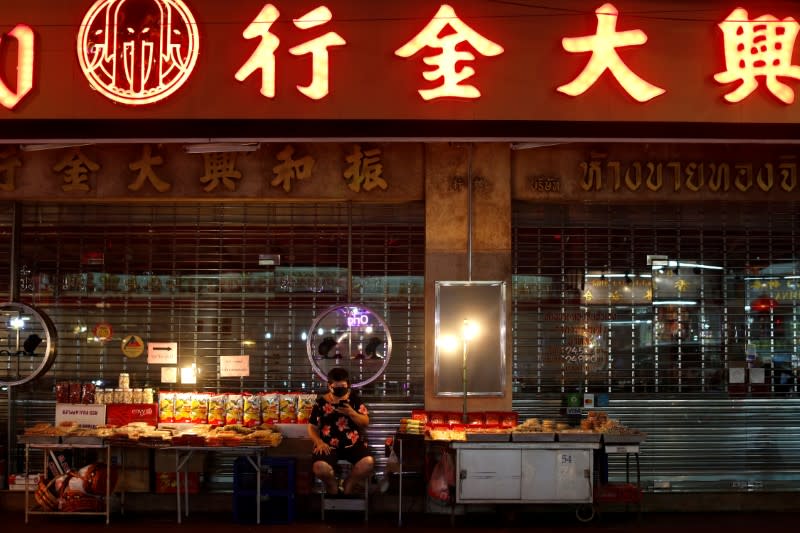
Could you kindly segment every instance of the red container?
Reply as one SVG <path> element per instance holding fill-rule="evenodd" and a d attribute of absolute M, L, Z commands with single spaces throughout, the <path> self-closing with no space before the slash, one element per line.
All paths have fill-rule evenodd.
<path fill-rule="evenodd" d="M 134 422 L 144 422 L 152 426 L 157 426 L 158 422 L 158 404 L 110 404 L 106 406 L 106 423 L 115 426 L 122 426 Z"/>

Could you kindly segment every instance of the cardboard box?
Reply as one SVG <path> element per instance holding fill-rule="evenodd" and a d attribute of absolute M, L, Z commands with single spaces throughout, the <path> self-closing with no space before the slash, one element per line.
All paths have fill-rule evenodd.
<path fill-rule="evenodd" d="M 177 491 L 177 484 L 175 472 L 156 472 L 155 477 L 155 492 L 158 494 L 175 494 Z M 200 482 L 200 472 L 188 472 L 188 492 L 191 494 L 196 494 L 199 492 Z M 182 492 L 184 489 L 182 480 L 182 482 Z"/>
<path fill-rule="evenodd" d="M 110 404 L 106 406 L 106 423 L 115 426 L 123 426 L 130 423 L 137 422 L 143 422 L 156 427 L 158 423 L 158 404 L 153 403 L 151 404 Z"/>

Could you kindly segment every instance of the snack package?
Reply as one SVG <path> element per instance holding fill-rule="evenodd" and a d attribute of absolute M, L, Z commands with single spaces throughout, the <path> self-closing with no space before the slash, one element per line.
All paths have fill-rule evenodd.
<path fill-rule="evenodd" d="M 83 404 L 91 404 L 95 403 L 95 399 L 96 385 L 90 382 L 82 384 L 81 400 Z"/>
<path fill-rule="evenodd" d="M 260 425 L 262 421 L 262 404 L 260 395 L 246 394 L 243 399 L 244 406 L 243 417 L 243 425 L 246 427 L 256 427 Z"/>
<path fill-rule="evenodd" d="M 69 382 L 62 382 L 64 381 L 56 383 L 56 403 L 69 403 Z"/>
<path fill-rule="evenodd" d="M 484 413 L 480 412 L 468 412 L 467 417 L 467 424 L 471 426 L 484 426 L 485 420 Z"/>
<path fill-rule="evenodd" d="M 191 395 L 191 422 L 195 424 L 206 424 L 208 419 L 209 401 L 209 395 L 206 393 L 196 393 Z"/>
<path fill-rule="evenodd" d="M 279 422 L 280 408 L 280 394 L 276 393 L 262 393 L 261 398 L 262 422 L 266 424 L 275 424 Z"/>
<path fill-rule="evenodd" d="M 81 403 L 81 384 L 78 382 L 69 382 L 69 402 L 67 403 L 77 404 Z"/>
<path fill-rule="evenodd" d="M 190 423 L 192 416 L 192 393 L 175 393 L 175 399 L 174 422 L 179 423 Z"/>
<path fill-rule="evenodd" d="M 226 401 L 225 416 L 225 425 L 241 424 L 243 419 L 243 396 L 240 394 L 229 394 Z"/>
<path fill-rule="evenodd" d="M 225 425 L 225 415 L 227 395 L 221 394 L 223 395 L 210 395 L 209 399 L 208 416 L 208 424 L 216 427 Z"/>
<path fill-rule="evenodd" d="M 437 411 L 430 412 L 428 423 L 432 425 L 441 425 L 446 424 L 446 413 Z"/>
<path fill-rule="evenodd" d="M 175 392 L 159 391 L 159 422 L 164 423 L 174 423 L 175 401 Z"/>
<path fill-rule="evenodd" d="M 445 423 L 451 426 L 455 424 L 462 424 L 462 413 L 450 411 L 445 413 Z"/>
<path fill-rule="evenodd" d="M 316 400 L 316 395 L 312 394 L 299 394 L 297 397 L 298 401 L 297 412 L 297 423 L 308 423 L 312 410 Z"/>
<path fill-rule="evenodd" d="M 297 403 L 298 395 L 291 393 L 289 394 L 280 394 L 279 421 L 281 423 L 297 423 Z"/>

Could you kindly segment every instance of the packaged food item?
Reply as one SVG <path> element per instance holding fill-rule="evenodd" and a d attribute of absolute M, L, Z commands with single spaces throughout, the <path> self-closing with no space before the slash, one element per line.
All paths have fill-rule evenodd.
<path fill-rule="evenodd" d="M 161 391 L 159 394 L 159 422 L 164 423 L 174 423 L 174 411 L 175 393 L 171 392 Z"/>
<path fill-rule="evenodd" d="M 125 389 L 121 389 L 122 391 L 122 403 L 127 404 L 132 404 L 133 402 L 133 390 L 129 388 Z"/>
<path fill-rule="evenodd" d="M 226 417 L 226 405 L 227 395 L 223 394 L 213 394 L 209 396 L 208 417 L 208 424 L 216 427 L 225 425 Z"/>
<path fill-rule="evenodd" d="M 209 395 L 205 393 L 196 393 L 191 395 L 191 422 L 195 424 L 206 424 L 208 419 L 209 399 Z"/>
<path fill-rule="evenodd" d="M 118 388 L 122 389 L 126 389 L 130 388 L 130 378 L 128 373 L 121 373 L 119 374 L 118 383 Z"/>
<path fill-rule="evenodd" d="M 501 417 L 500 413 L 496 412 L 486 412 L 485 415 L 485 422 L 484 422 L 487 427 L 496 427 L 500 426 L 500 421 Z"/>
<path fill-rule="evenodd" d="M 420 421 L 424 424 L 428 424 L 428 413 L 423 409 L 413 409 L 411 413 L 411 418 L 414 420 Z"/>
<path fill-rule="evenodd" d="M 95 403 L 96 387 L 94 383 L 88 382 L 82 384 L 81 401 L 84 404 L 91 404 Z"/>
<path fill-rule="evenodd" d="M 279 423 L 296 423 L 297 419 L 297 405 L 298 395 L 294 393 L 280 395 L 279 418 Z"/>
<path fill-rule="evenodd" d="M 174 422 L 179 423 L 191 423 L 191 411 L 192 393 L 175 393 L 175 399 Z"/>
<path fill-rule="evenodd" d="M 241 424 L 243 419 L 243 396 L 240 394 L 228 394 L 227 396 L 225 412 L 225 425 Z"/>
<path fill-rule="evenodd" d="M 78 382 L 69 382 L 69 403 L 77 404 L 81 403 L 81 384 Z"/>
<path fill-rule="evenodd" d="M 261 396 L 262 422 L 268 424 L 277 424 L 280 420 L 280 393 L 263 393 Z"/>
<path fill-rule="evenodd" d="M 484 426 L 485 420 L 484 413 L 480 412 L 468 412 L 467 417 L 467 424 L 471 426 Z"/>
<path fill-rule="evenodd" d="M 450 411 L 445 413 L 445 423 L 451 426 L 455 424 L 462 424 L 462 413 Z"/>
<path fill-rule="evenodd" d="M 143 403 L 148 403 L 150 404 L 154 403 L 154 392 L 152 388 L 144 388 L 143 391 Z"/>
<path fill-rule="evenodd" d="M 442 425 L 446 423 L 445 416 L 446 418 L 446 413 L 442 412 L 435 411 L 430 413 L 429 423 L 433 425 Z"/>
<path fill-rule="evenodd" d="M 112 403 L 118 403 L 116 404 L 124 403 L 124 395 L 122 389 L 117 388 L 113 390 Z"/>
<path fill-rule="evenodd" d="M 69 382 L 62 382 L 56 382 L 56 403 L 69 403 Z"/>
<path fill-rule="evenodd" d="M 136 389 L 132 389 L 132 403 L 136 404 L 140 404 L 143 403 L 143 393 L 141 388 L 134 388 Z"/>
<path fill-rule="evenodd" d="M 243 397 L 244 410 L 243 411 L 243 425 L 246 427 L 254 427 L 259 426 L 262 422 L 262 409 L 261 396 L 257 394 L 248 394 Z"/>
<path fill-rule="evenodd" d="M 316 400 L 316 395 L 312 394 L 299 394 L 297 397 L 298 401 L 297 412 L 297 423 L 308 423 L 312 410 Z"/>

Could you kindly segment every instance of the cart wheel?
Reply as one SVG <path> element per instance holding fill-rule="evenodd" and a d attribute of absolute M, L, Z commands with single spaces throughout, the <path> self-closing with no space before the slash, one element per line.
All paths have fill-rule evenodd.
<path fill-rule="evenodd" d="M 585 504 L 577 506 L 575 513 L 577 518 L 580 522 L 587 523 L 593 520 L 596 514 L 596 510 L 593 504 Z"/>

